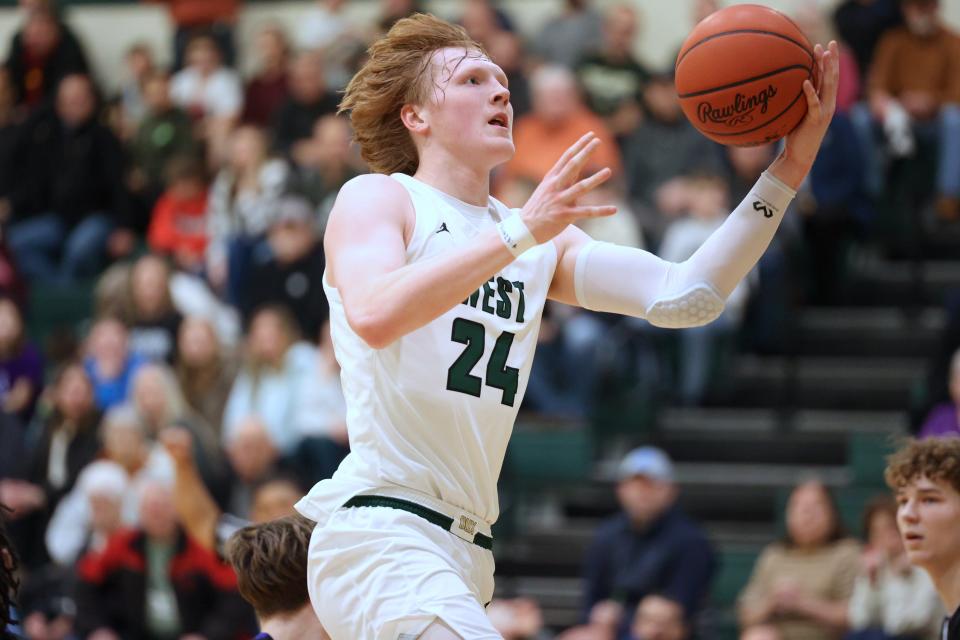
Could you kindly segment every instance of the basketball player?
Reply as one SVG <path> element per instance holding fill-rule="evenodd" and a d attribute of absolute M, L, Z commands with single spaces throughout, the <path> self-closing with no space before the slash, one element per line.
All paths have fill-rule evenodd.
<path fill-rule="evenodd" d="M 253 606 L 260 624 L 261 631 L 254 640 L 298 640 L 302 639 L 329 640 L 318 620 L 309 601 L 306 582 L 307 551 L 313 523 L 298 514 L 244 527 L 233 534 L 226 544 L 227 557 L 237 575 L 239 591 L 243 598 Z"/>
<path fill-rule="evenodd" d="M 898 505 L 898 524 L 909 561 L 928 572 L 946 609 L 953 615 L 944 620 L 940 640 L 960 640 L 960 438 L 947 437 L 911 441 L 889 458 L 885 475 L 887 483 L 896 494 Z"/>
<path fill-rule="evenodd" d="M 578 205 L 577 199 L 610 178 L 607 167 L 582 179 L 580 174 L 599 141 L 588 133 L 565 152 L 522 209 L 512 210 L 489 196 L 490 171 L 513 155 L 511 98 L 505 75 L 461 29 L 431 16 L 419 15 L 400 21 L 370 49 L 368 60 L 348 86 L 341 107 L 350 113 L 358 146 L 374 173 L 350 180 L 340 191 L 325 234 L 327 265 L 323 284 L 330 303 L 332 336 L 342 375 L 352 452 L 331 479 L 319 482 L 298 505 L 299 512 L 317 523 L 309 548 L 308 583 L 312 604 L 332 640 L 382 639 L 481 640 L 500 638 L 483 613 L 494 589 L 490 526 L 498 517 L 497 481 L 510 433 L 527 384 L 543 306 L 547 298 L 593 310 L 633 315 L 665 327 L 698 326 L 719 316 L 726 297 L 755 264 L 770 241 L 787 206 L 814 159 L 834 109 L 838 77 L 836 45 L 815 52 L 823 80 L 820 93 L 808 82 L 804 88 L 810 114 L 786 142 L 786 149 L 720 229 L 687 262 L 673 265 L 642 251 L 594 241 L 572 224 L 580 219 L 614 214 L 614 207 Z"/>

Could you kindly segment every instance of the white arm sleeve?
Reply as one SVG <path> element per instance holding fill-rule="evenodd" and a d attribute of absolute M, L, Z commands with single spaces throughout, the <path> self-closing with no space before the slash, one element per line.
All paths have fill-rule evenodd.
<path fill-rule="evenodd" d="M 575 291 L 578 302 L 583 308 L 644 318 L 656 326 L 675 328 L 701 326 L 717 318 L 723 310 L 725 299 L 755 265 L 770 243 L 795 192 L 765 171 L 748 195 L 723 223 L 689 259 L 681 263 L 667 262 L 645 251 L 601 242 L 591 242 L 582 248 L 575 266 Z"/>

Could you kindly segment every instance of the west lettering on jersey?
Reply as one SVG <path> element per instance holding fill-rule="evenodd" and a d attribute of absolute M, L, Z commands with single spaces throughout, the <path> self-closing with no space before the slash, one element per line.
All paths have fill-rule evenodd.
<path fill-rule="evenodd" d="M 524 322 L 525 301 L 524 294 L 524 283 L 520 281 L 510 281 L 500 276 L 494 276 L 461 303 L 467 306 L 476 308 L 485 313 L 504 319 L 509 319 L 514 316 L 514 310 L 516 310 L 515 318 L 517 322 Z"/>
<path fill-rule="evenodd" d="M 494 280 L 493 278 L 488 282 L 483 284 L 482 287 L 484 293 L 481 308 L 482 311 L 491 315 L 494 313 L 494 309 L 489 303 L 494 294 L 494 289 L 490 286 Z"/>
<path fill-rule="evenodd" d="M 498 298 L 496 308 L 496 315 L 501 318 L 508 319 L 511 317 L 512 307 L 510 299 L 508 294 L 513 291 L 513 287 L 512 283 L 503 278 L 497 278 L 497 290 Z"/>

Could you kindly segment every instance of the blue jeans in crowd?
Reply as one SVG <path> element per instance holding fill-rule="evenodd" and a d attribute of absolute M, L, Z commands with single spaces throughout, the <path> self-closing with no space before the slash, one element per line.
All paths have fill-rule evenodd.
<path fill-rule="evenodd" d="M 930 123 L 932 129 L 927 135 L 936 135 L 939 144 L 938 159 L 937 188 L 940 195 L 956 198 L 960 197 L 960 104 L 948 104 L 942 106 L 937 121 Z"/>
<path fill-rule="evenodd" d="M 941 108 L 937 117 L 929 122 L 914 123 L 913 130 L 916 137 L 921 140 L 936 140 L 938 152 L 938 160 L 936 182 L 938 196 L 960 197 L 960 104 L 945 104 Z M 884 183 L 882 153 L 876 142 L 876 136 L 882 135 L 880 123 L 875 121 L 866 103 L 861 102 L 853 106 L 849 114 L 863 146 L 864 154 L 867 165 L 865 169 L 865 185 L 869 194 L 875 197 L 881 196 Z"/>
<path fill-rule="evenodd" d="M 226 292 L 227 303 L 244 310 L 247 300 L 249 279 L 255 265 L 268 261 L 272 255 L 270 247 L 264 236 L 236 235 L 228 240 L 227 249 L 227 256 L 228 270 Z"/>
<path fill-rule="evenodd" d="M 104 213 L 89 214 L 73 228 L 69 228 L 56 213 L 46 213 L 12 224 L 7 231 L 7 243 L 16 261 L 16 267 L 27 280 L 71 282 L 79 278 L 95 276 L 103 263 L 107 241 L 114 228 L 113 220 Z"/>

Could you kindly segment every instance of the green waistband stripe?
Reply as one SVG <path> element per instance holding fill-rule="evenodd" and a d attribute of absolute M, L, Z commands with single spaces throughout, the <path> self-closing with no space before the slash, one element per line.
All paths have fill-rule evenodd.
<path fill-rule="evenodd" d="M 455 519 L 411 501 L 396 498 L 372 495 L 359 495 L 352 498 L 343 505 L 347 508 L 358 507 L 382 507 L 398 509 L 412 513 L 450 532 Z M 476 533 L 472 542 L 483 549 L 492 550 L 492 538 L 482 533 Z"/>

